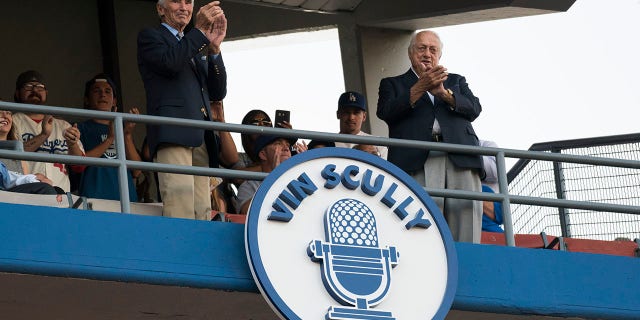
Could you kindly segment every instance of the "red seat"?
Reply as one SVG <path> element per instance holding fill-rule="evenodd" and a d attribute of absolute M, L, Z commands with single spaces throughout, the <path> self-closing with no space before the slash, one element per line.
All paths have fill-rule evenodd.
<path fill-rule="evenodd" d="M 569 238 L 565 238 L 564 240 L 566 244 L 567 251 L 576 252 L 594 253 L 601 254 L 614 255 L 636 257 L 636 253 L 638 248 L 638 243 L 631 241 L 609 241 L 585 239 Z"/>
<path fill-rule="evenodd" d="M 545 245 L 543 235 L 539 234 L 515 234 L 514 237 L 516 247 L 533 248 L 545 248 L 547 244 L 551 243 L 556 237 L 554 236 L 544 235 L 547 241 Z M 505 235 L 504 233 L 490 232 L 482 232 L 481 239 L 481 244 L 506 245 Z"/>
<path fill-rule="evenodd" d="M 246 219 L 247 215 L 243 214 L 232 214 L 226 213 L 224 216 L 225 221 L 228 222 L 244 224 L 246 223 Z"/>

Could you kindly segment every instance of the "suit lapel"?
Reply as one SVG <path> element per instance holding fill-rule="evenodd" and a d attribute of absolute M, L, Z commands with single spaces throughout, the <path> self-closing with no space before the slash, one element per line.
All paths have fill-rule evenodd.
<path fill-rule="evenodd" d="M 168 29 L 163 25 L 161 25 L 158 27 L 161 31 L 161 34 L 164 36 L 168 43 L 172 45 L 176 45 L 181 41 L 189 41 L 187 40 L 178 40 L 178 38 Z M 189 67 L 190 66 L 192 71 L 196 74 L 196 78 L 198 78 L 199 83 L 200 81 L 200 77 L 199 79 L 198 75 L 200 71 L 197 67 L 198 61 L 196 61 L 200 58 L 200 54 L 197 55 L 197 56 L 192 59 L 189 63 Z"/>

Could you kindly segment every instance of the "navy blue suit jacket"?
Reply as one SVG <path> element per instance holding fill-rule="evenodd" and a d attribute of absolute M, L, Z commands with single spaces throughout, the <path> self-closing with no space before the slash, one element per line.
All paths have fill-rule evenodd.
<path fill-rule="evenodd" d="M 473 95 L 464 77 L 456 74 L 449 74 L 447 79 L 444 83 L 444 87 L 453 91 L 456 106 L 454 110 L 445 102 L 436 97 L 433 104 L 426 92 L 418 101 L 412 109 L 410 102 L 410 88 L 417 82 L 418 78 L 410 68 L 404 75 L 382 79 L 380 83 L 377 110 L 377 116 L 388 124 L 389 132 L 389 137 L 394 138 L 427 141 L 433 141 L 432 134 L 433 122 L 437 118 L 440 125 L 443 141 L 449 143 L 478 146 L 478 139 L 471 123 L 478 117 L 482 109 L 478 98 Z M 388 160 L 410 174 L 422 169 L 428 155 L 429 151 L 425 149 L 396 147 L 390 146 L 388 154 Z M 449 154 L 450 159 L 458 168 L 477 169 L 480 173 L 483 167 L 482 157 L 478 155 Z"/>
<path fill-rule="evenodd" d="M 209 101 L 220 101 L 226 96 L 226 73 L 221 54 L 215 57 L 201 53 L 210 43 L 201 31 L 193 29 L 186 33 L 180 42 L 163 24 L 157 27 L 144 29 L 138 35 L 138 66 L 146 90 L 147 108 L 147 114 L 152 115 L 197 120 L 211 120 L 211 114 Z M 159 144 L 166 143 L 180 145 L 188 147 L 196 147 L 203 144 L 205 133 L 204 129 L 164 125 L 147 125 L 147 138 L 151 154 L 154 155 Z M 214 153 L 209 156 L 218 158 Z M 216 147 L 209 150 L 217 150 Z"/>

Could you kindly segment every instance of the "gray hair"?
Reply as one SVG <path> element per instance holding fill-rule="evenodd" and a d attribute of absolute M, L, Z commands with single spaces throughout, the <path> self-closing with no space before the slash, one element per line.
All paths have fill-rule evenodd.
<path fill-rule="evenodd" d="M 426 33 L 430 33 L 436 37 L 440 45 L 440 51 L 442 52 L 443 47 L 443 43 L 439 36 L 435 31 L 427 30 L 423 30 L 421 31 L 417 31 L 412 34 L 410 42 L 408 48 L 408 52 L 410 55 L 414 47 L 416 39 L 419 34 Z"/>
<path fill-rule="evenodd" d="M 163 7 L 164 8 L 166 8 L 165 5 L 166 0 L 158 0 L 157 3 L 157 5 L 159 5 Z M 195 0 L 192 0 L 192 2 L 194 5 L 195 7 Z M 162 20 L 162 16 L 159 15 L 159 16 Z"/>

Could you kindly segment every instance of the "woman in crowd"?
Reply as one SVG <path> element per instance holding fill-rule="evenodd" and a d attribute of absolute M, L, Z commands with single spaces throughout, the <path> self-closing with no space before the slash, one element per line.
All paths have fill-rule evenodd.
<path fill-rule="evenodd" d="M 28 167 L 24 161 L 12 159 L 0 159 L 0 190 L 23 193 L 38 194 L 59 194 L 61 189 L 56 190 L 52 185 L 52 181 L 45 176 L 39 173 L 33 174 L 29 174 Z M 13 125 L 13 119 L 12 112 L 7 110 L 0 110 L 0 141 L 17 140 L 16 131 Z"/>

